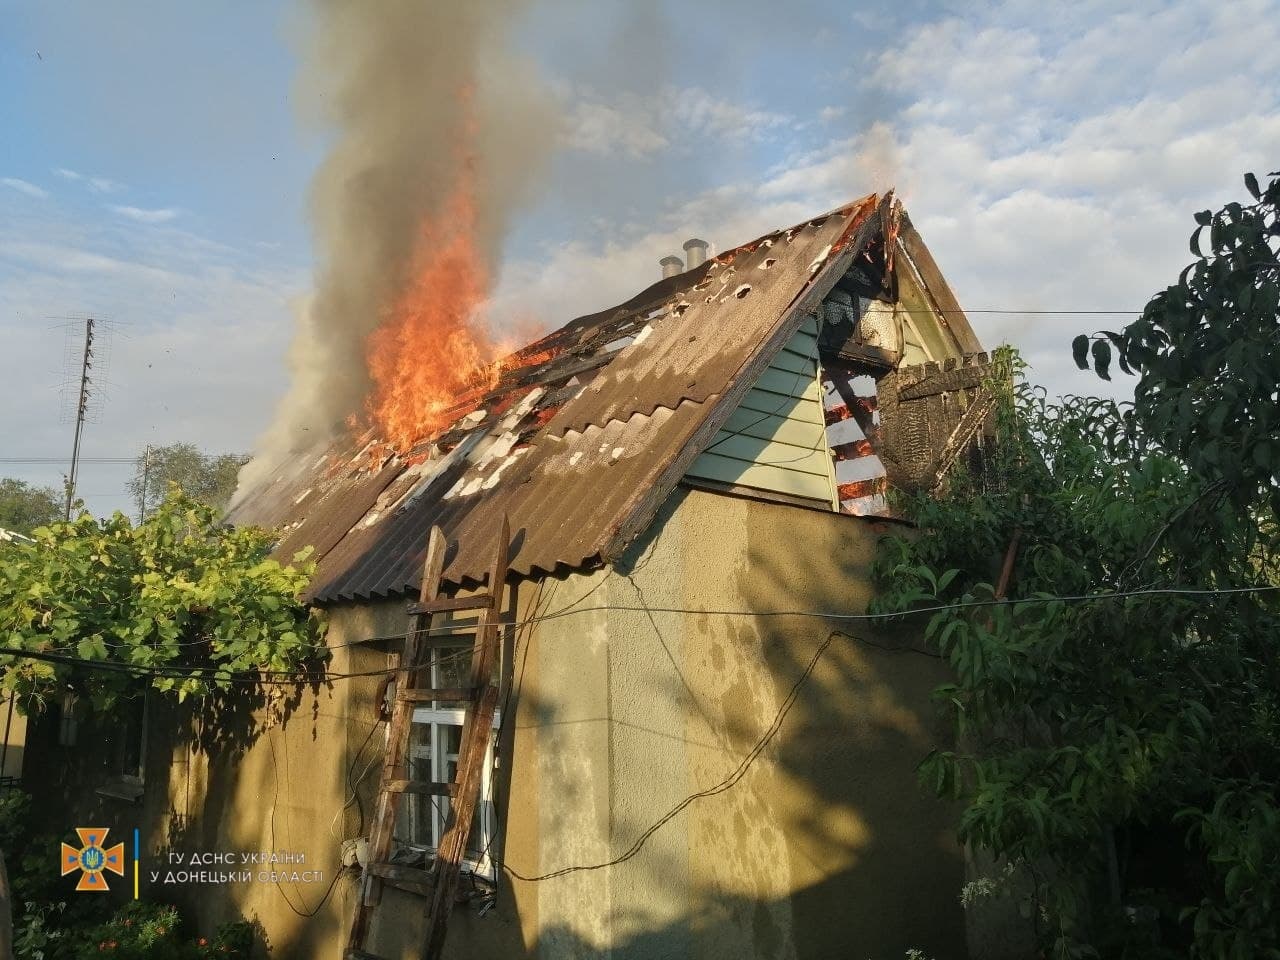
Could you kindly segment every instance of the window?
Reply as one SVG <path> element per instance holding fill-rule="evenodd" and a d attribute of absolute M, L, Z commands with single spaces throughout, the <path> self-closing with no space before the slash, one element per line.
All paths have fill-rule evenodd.
<path fill-rule="evenodd" d="M 95 791 L 100 795 L 122 800 L 137 801 L 143 794 L 143 779 L 146 755 L 149 692 L 143 688 L 118 701 L 107 738 L 106 753 L 108 779 Z"/>
<path fill-rule="evenodd" d="M 71 747 L 75 746 L 77 741 L 77 723 L 76 712 L 77 697 L 72 691 L 66 691 L 63 696 L 60 706 L 58 741 L 60 746 Z"/>
<path fill-rule="evenodd" d="M 148 691 L 136 692 L 128 701 L 121 701 L 122 722 L 119 727 L 120 738 L 116 752 L 116 772 L 123 778 L 141 783 L 143 779 L 146 741 L 146 724 L 148 713 Z"/>
<path fill-rule="evenodd" d="M 414 709 L 407 760 L 409 780 L 449 783 L 455 781 L 464 720 L 462 704 L 434 702 Z M 396 836 L 401 845 L 433 854 L 443 837 L 449 810 L 449 798 L 441 796 L 406 794 L 400 805 Z M 468 841 L 464 870 L 494 880 L 493 862 L 490 854 L 496 827 L 492 794 L 492 777 L 494 762 L 494 741 L 501 719 L 500 714 L 495 714 L 493 735 L 487 749 L 483 768 L 479 801 Z M 470 682 L 472 643 L 468 641 L 435 645 L 430 654 L 430 686 L 434 688 L 463 687 Z"/>

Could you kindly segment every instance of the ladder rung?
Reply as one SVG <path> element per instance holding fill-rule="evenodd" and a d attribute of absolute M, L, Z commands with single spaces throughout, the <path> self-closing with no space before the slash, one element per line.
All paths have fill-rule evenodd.
<path fill-rule="evenodd" d="M 471 688 L 438 688 L 432 689 L 418 688 L 416 689 L 407 689 L 398 694 L 398 700 L 415 703 L 437 701 L 451 701 L 460 702 L 474 700 L 475 690 Z"/>
<path fill-rule="evenodd" d="M 408 605 L 408 614 L 415 615 L 487 608 L 491 604 L 492 598 L 489 593 L 482 593 L 471 596 L 446 598 L 441 598 L 431 601 L 413 602 Z"/>
<path fill-rule="evenodd" d="M 420 794 L 452 797 L 456 795 L 456 783 L 445 783 L 397 779 L 388 781 L 383 789 L 389 792 L 397 793 Z"/>
<path fill-rule="evenodd" d="M 387 863 L 371 863 L 366 868 L 367 872 L 384 880 L 415 892 L 428 893 L 434 888 L 435 871 Z"/>

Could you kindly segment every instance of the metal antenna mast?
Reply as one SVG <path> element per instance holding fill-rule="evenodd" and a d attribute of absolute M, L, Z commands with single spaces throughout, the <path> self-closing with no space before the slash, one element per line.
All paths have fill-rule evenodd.
<path fill-rule="evenodd" d="M 84 345 L 80 379 L 79 396 L 77 405 L 72 456 L 66 484 L 65 518 L 70 521 L 75 493 L 81 439 L 89 400 L 90 378 L 89 374 L 92 364 L 95 319 L 86 317 Z"/>

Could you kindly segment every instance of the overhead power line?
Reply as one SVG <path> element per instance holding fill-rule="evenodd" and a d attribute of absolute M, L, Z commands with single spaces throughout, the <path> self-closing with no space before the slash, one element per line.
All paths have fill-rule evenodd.
<path fill-rule="evenodd" d="M 44 464 L 63 465 L 70 463 L 71 457 L 30 457 L 26 458 L 10 457 L 0 457 L 0 463 L 11 464 Z M 78 457 L 78 463 L 134 463 L 139 458 L 135 457 Z"/>
<path fill-rule="evenodd" d="M 909 610 L 858 614 L 797 610 L 768 611 L 615 605 L 580 606 L 522 619 L 495 622 L 498 627 L 512 627 L 551 621 L 564 617 L 601 611 L 729 617 L 804 618 L 838 622 L 883 622 L 934 613 L 988 607 L 1010 607 L 1049 602 L 1075 603 L 1112 601 L 1139 597 L 1174 596 L 1193 598 L 1260 594 L 1280 591 L 1280 584 L 1213 589 L 1184 587 L 1152 588 L 1089 594 L 964 601 L 913 608 Z M 117 661 L 87 659 L 59 653 L 8 649 L 0 651 L 0 655 L 99 670 L 130 673 L 134 676 L 287 686 L 302 686 L 361 677 L 388 676 L 405 667 L 346 673 L 317 672 L 301 668 L 295 671 L 229 670 L 216 666 L 190 666 L 169 665 L 154 667 Z M 458 624 L 419 631 L 424 634 L 459 632 Z M 429 662 L 410 665 L 408 669 L 421 669 L 431 666 Z M 402 635 L 373 638 L 379 640 L 403 639 Z"/>

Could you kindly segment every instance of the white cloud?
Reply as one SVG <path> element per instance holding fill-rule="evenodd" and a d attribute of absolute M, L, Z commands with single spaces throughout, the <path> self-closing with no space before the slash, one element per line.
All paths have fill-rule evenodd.
<path fill-rule="evenodd" d="M 663 96 L 670 101 L 673 118 L 691 134 L 736 141 L 763 139 L 774 129 L 788 125 L 791 121 L 789 116 L 717 97 L 703 89 L 694 87 L 683 89 L 669 88 Z"/>
<path fill-rule="evenodd" d="M 635 158 L 645 158 L 676 146 L 688 147 L 691 141 L 713 141 L 735 143 L 765 140 L 779 130 L 795 124 L 791 116 L 719 97 L 699 87 L 676 88 L 669 86 L 650 96 L 621 95 L 606 103 L 589 90 L 581 90 L 568 108 L 565 141 L 569 147 L 601 155 L 625 155 Z"/>
<path fill-rule="evenodd" d="M 912 28 L 908 41 L 877 55 L 866 72 L 862 94 L 868 101 L 902 106 L 879 123 L 788 158 L 760 182 L 730 183 L 681 202 L 647 231 L 614 224 L 604 245 L 568 244 L 545 251 L 545 258 L 509 264 L 493 306 L 499 318 L 531 307 L 549 326 L 624 299 L 658 277 L 657 260 L 690 235 L 706 236 L 721 249 L 869 192 L 895 186 L 963 304 L 972 309 L 1138 311 L 1152 294 L 1174 281 L 1191 256 L 1186 246 L 1194 211 L 1243 197 L 1242 173 L 1267 173 L 1280 155 L 1280 96 L 1266 50 L 1280 48 L 1280 22 L 1273 2 L 1246 0 L 1240 5 L 1167 5 L 1143 0 L 1140 8 L 1120 12 L 1095 3 L 1047 8 L 1030 0 L 1011 0 Z M 1068 343 L 1076 333 L 1123 326 L 1127 316 L 974 315 L 971 320 L 988 347 L 1009 339 L 1034 363 L 1033 375 L 1055 392 L 1125 392 L 1131 383 L 1119 379 L 1114 389 L 1074 369 Z M 682 113 L 682 129 L 724 130 L 707 106 Z M 783 129 L 782 120 L 756 126 L 756 136 Z"/>
<path fill-rule="evenodd" d="M 161 208 L 155 209 L 141 208 L 134 206 L 114 205 L 109 209 L 120 215 L 141 223 L 150 224 L 159 224 L 168 222 L 178 217 L 181 211 L 176 208 Z"/>
<path fill-rule="evenodd" d="M 89 176 L 67 168 L 55 168 L 53 172 L 64 179 L 74 182 L 83 182 L 93 191 L 97 193 L 113 193 L 122 189 L 123 185 L 118 182 L 108 178 L 99 176 Z"/>
<path fill-rule="evenodd" d="M 22 193 L 33 198 L 44 199 L 49 196 L 48 192 L 42 188 L 36 185 L 22 179 L 6 177 L 7 178 L 0 178 L 0 183 L 9 188 Z"/>
<path fill-rule="evenodd" d="M 109 365 L 95 367 L 102 399 L 84 438 L 86 457 L 131 457 L 147 443 L 194 442 L 211 451 L 247 450 L 265 423 L 283 386 L 284 359 L 292 327 L 288 304 L 308 283 L 304 270 L 268 263 L 258 248 L 238 250 L 170 226 L 144 231 L 111 219 L 99 222 L 74 219 L 57 211 L 15 215 L 13 226 L 0 240 L 0 312 L 6 326 L 5 348 L 0 355 L 0 431 L 19 456 L 62 456 L 69 445 L 57 401 L 63 336 L 46 318 L 88 314 L 116 322 L 103 328 L 103 340 L 114 339 Z M 108 510 L 128 505 L 124 489 L 130 466 L 85 463 L 80 486 L 93 510 Z M 26 480 L 57 485 L 61 465 L 15 467 Z"/>
<path fill-rule="evenodd" d="M 654 127 L 655 120 L 648 105 L 635 101 L 616 106 L 610 106 L 600 102 L 580 101 L 574 105 L 567 118 L 566 143 L 572 148 L 601 155 L 621 153 L 634 157 L 645 157 L 666 148 L 670 142 Z"/>

